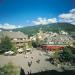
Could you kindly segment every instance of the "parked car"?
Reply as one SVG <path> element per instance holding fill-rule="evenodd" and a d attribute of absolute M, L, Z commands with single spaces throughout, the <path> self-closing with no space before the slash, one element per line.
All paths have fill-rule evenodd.
<path fill-rule="evenodd" d="M 8 51 L 3 54 L 7 56 L 9 55 L 13 55 L 16 54 L 12 51 Z"/>

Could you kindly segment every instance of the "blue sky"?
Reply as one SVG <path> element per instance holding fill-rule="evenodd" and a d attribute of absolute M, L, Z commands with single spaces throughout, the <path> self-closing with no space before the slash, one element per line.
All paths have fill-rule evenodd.
<path fill-rule="evenodd" d="M 38 19 L 39 18 L 44 18 L 48 19 L 53 18 L 57 18 L 58 20 L 58 16 L 61 14 L 65 13 L 69 13 L 69 11 L 75 8 L 75 0 L 0 0 L 0 24 L 2 25 L 6 23 L 13 25 L 21 25 L 25 26 L 32 25 L 32 21 L 34 21 Z"/>

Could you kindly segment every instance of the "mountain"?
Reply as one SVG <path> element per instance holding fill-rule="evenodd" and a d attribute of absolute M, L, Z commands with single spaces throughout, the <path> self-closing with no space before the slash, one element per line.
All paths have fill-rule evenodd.
<path fill-rule="evenodd" d="M 29 35 L 30 36 L 36 34 L 39 30 L 41 27 L 44 32 L 46 32 L 46 31 L 59 32 L 61 30 L 62 30 L 66 31 L 70 33 L 71 32 L 75 32 L 75 25 L 74 25 L 67 23 L 52 23 L 54 24 L 41 25 L 30 26 L 16 29 L 13 30 L 16 31 L 20 31 L 25 33 Z"/>

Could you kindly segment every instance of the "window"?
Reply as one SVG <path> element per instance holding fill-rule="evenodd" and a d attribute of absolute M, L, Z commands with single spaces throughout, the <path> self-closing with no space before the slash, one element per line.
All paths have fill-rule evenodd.
<path fill-rule="evenodd" d="M 16 42 L 16 44 L 19 44 L 19 42 Z"/>
<path fill-rule="evenodd" d="M 16 38 L 12 40 L 18 40 Z"/>

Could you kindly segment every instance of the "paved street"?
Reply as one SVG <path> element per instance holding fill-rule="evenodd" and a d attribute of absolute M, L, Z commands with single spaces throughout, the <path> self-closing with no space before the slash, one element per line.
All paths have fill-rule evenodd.
<path fill-rule="evenodd" d="M 57 68 L 53 65 L 49 63 L 51 62 L 45 60 L 49 58 L 49 56 L 44 55 L 47 53 L 43 52 L 42 52 L 38 50 L 33 50 L 31 54 L 29 51 L 26 55 L 24 54 L 18 54 L 15 56 L 8 56 L 0 55 L 0 65 L 3 65 L 8 63 L 9 62 L 15 63 L 14 64 L 19 66 L 23 68 L 24 69 L 26 74 L 31 71 L 33 73 L 40 72 L 38 71 L 43 71 L 48 70 L 55 69 Z M 30 67 L 28 66 L 28 62 L 29 62 L 32 61 L 32 63 Z M 40 60 L 40 62 L 38 63 L 35 61 Z"/>

